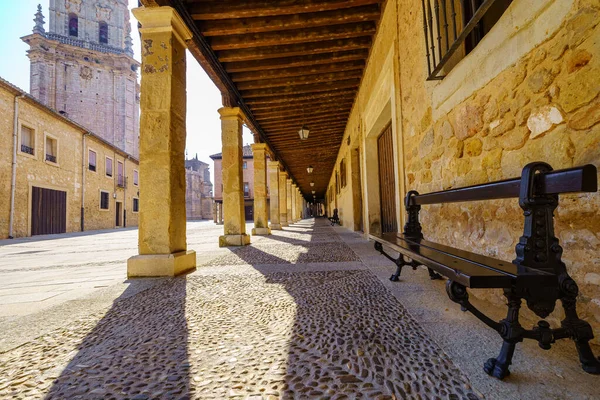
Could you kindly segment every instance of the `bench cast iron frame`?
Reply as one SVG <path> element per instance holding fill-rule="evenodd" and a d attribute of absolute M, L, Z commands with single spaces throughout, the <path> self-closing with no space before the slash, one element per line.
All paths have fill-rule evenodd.
<path fill-rule="evenodd" d="M 590 324 L 579 318 L 576 309 L 576 299 L 579 291 L 576 283 L 569 275 L 561 258 L 563 250 L 554 234 L 553 214 L 558 205 L 558 194 L 570 192 L 597 192 L 597 181 L 596 168 L 592 165 L 554 172 L 547 163 L 538 162 L 529 164 L 523 169 L 521 178 L 421 195 L 415 191 L 408 192 L 405 201 L 407 216 L 403 236 L 410 239 L 423 239 L 419 217 L 422 204 L 429 204 L 517 197 L 525 218 L 524 231 L 516 247 L 516 257 L 513 262 L 517 267 L 517 279 L 508 287 L 503 287 L 508 309 L 506 318 L 498 322 L 491 319 L 470 303 L 467 287 L 463 284 L 451 279 L 446 282 L 446 292 L 451 300 L 461 305 L 461 310 L 471 312 L 474 316 L 499 333 L 503 340 L 499 356 L 487 360 L 484 365 L 484 372 L 501 380 L 510 374 L 509 368 L 517 344 L 525 339 L 535 339 L 543 350 L 548 350 L 556 340 L 570 338 L 574 340 L 583 370 L 592 374 L 600 374 L 600 360 L 595 357 L 588 342 L 594 337 Z M 397 259 L 385 253 L 381 243 L 375 236 L 375 249 L 394 262 L 398 269 L 390 279 L 397 282 L 403 266 L 409 265 L 414 269 L 425 263 L 412 259 L 407 262 L 404 258 L 413 255 L 409 249 L 393 247 L 400 253 Z M 518 320 L 522 300 L 526 301 L 527 307 L 542 319 L 531 329 L 524 329 Z M 545 319 L 554 310 L 557 299 L 561 301 L 565 314 L 560 327 L 552 329 Z M 431 279 L 442 278 L 431 267 L 436 268 L 435 262 L 427 265 Z M 519 277 L 533 278 L 519 282 Z M 536 275 L 545 280 L 536 282 Z"/>

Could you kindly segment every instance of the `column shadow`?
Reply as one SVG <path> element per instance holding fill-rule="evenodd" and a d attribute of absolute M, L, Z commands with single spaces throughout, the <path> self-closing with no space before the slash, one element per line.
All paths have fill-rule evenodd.
<path fill-rule="evenodd" d="M 188 356 L 188 330 L 185 313 L 186 295 L 186 276 L 166 280 L 158 285 L 129 297 L 129 292 L 143 281 L 131 280 L 128 288 L 113 304 L 106 314 L 89 330 L 95 319 L 91 318 L 77 326 L 72 326 L 74 337 L 78 336 L 78 331 L 90 330 L 78 345 L 69 363 L 53 382 L 44 399 L 134 399 L 138 400 L 164 398 L 169 399 L 186 399 L 190 397 L 190 384 Z M 66 337 L 67 341 L 74 341 L 72 337 Z M 155 299 L 157 292 L 162 298 Z"/>

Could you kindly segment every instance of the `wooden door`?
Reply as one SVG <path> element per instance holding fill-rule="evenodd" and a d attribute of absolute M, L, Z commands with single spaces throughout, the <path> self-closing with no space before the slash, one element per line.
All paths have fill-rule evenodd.
<path fill-rule="evenodd" d="M 66 233 L 66 203 L 67 193 L 63 191 L 49 189 L 37 187 L 32 187 L 32 196 L 31 235 L 38 235 Z"/>
<path fill-rule="evenodd" d="M 116 225 L 117 227 L 121 226 L 121 218 L 122 212 L 121 207 L 122 209 L 122 203 L 120 202 L 116 202 L 116 208 L 115 206 L 116 212 Z"/>
<path fill-rule="evenodd" d="M 398 232 L 396 213 L 395 184 L 394 167 L 393 148 L 392 129 L 390 124 L 383 132 L 378 139 L 378 154 L 379 174 L 380 196 L 381 223 L 382 233 L 389 232 Z"/>

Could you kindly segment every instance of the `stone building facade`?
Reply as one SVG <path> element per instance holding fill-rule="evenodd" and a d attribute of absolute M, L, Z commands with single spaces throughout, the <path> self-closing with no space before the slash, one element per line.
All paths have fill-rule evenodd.
<path fill-rule="evenodd" d="M 35 20 L 33 33 L 22 38 L 30 47 L 28 54 L 31 63 L 30 76 L 30 92 L 33 97 L 90 130 L 100 137 L 135 157 L 139 156 L 139 86 L 137 82 L 137 70 L 140 64 L 133 59 L 130 22 L 127 0 L 49 0 L 49 29 L 44 29 L 44 18 L 39 7 Z"/>
<path fill-rule="evenodd" d="M 395 0 L 386 3 L 376 37 L 330 181 L 326 205 L 329 214 L 337 207 L 344 226 L 369 232 L 381 232 L 381 214 L 377 138 L 390 126 L 393 141 L 396 223 L 401 230 L 405 219 L 402 200 L 409 189 L 422 193 L 517 177 L 526 164 L 533 161 L 546 161 L 556 170 L 590 163 L 600 167 L 600 5 L 597 0 L 513 0 L 477 45 L 466 55 L 464 50 L 442 73 L 444 79 L 428 80 L 428 54 L 432 45 L 424 36 L 422 6 L 420 0 Z M 426 239 L 510 261 L 515 258 L 515 246 L 523 232 L 523 215 L 517 201 L 513 199 L 470 203 L 424 206 L 421 222 Z M 564 250 L 563 258 L 569 272 L 580 285 L 579 315 L 592 323 L 595 333 L 600 330 L 600 193 L 563 195 L 555 216 L 555 232 Z M 499 305 L 505 302 L 501 292 L 472 290 L 472 294 Z M 561 319 L 562 308 L 553 313 L 554 322 Z"/>
<path fill-rule="evenodd" d="M 197 154 L 194 159 L 185 160 L 186 176 L 186 215 L 188 220 L 213 219 L 213 186 L 211 182 L 209 164 L 199 160 Z"/>
<path fill-rule="evenodd" d="M 246 220 L 253 220 L 254 206 L 254 163 L 251 145 L 245 145 L 242 149 L 243 159 L 242 168 L 244 200 L 244 205 Z M 215 179 L 214 193 L 215 211 L 216 222 L 222 223 L 223 219 L 222 211 L 223 195 L 222 170 L 222 153 L 218 153 L 210 156 L 214 163 Z M 268 184 L 267 186 L 267 196 L 268 194 Z"/>
<path fill-rule="evenodd" d="M 84 127 L 49 108 L 20 89 L 0 79 L 0 182 L 1 189 L 0 204 L 0 238 L 19 237 L 50 233 L 72 232 L 130 226 L 137 226 L 139 206 L 139 161 L 91 132 Z"/>

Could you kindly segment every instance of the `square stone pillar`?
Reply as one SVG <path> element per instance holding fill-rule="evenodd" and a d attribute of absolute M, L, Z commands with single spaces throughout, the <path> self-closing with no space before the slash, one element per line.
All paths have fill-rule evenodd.
<path fill-rule="evenodd" d="M 280 217 L 280 222 L 283 227 L 289 226 L 288 221 L 287 203 L 288 199 L 287 192 L 287 173 L 280 171 L 279 174 L 279 195 Z"/>
<path fill-rule="evenodd" d="M 286 196 L 287 211 L 287 215 L 288 223 L 295 223 L 294 218 L 292 214 L 292 201 L 293 197 L 292 190 L 292 179 L 286 179 L 286 190 L 287 198 Z"/>
<path fill-rule="evenodd" d="M 297 202 L 297 186 L 294 184 L 291 185 L 292 195 L 292 214 L 293 218 L 292 219 L 294 223 L 298 221 L 297 214 L 297 206 L 296 208 Z"/>
<path fill-rule="evenodd" d="M 279 175 L 280 170 L 278 161 L 268 161 L 269 188 L 270 192 L 270 230 L 281 230 L 282 226 L 280 222 L 280 206 Z"/>
<path fill-rule="evenodd" d="M 127 277 L 173 276 L 196 268 L 196 253 L 187 249 L 186 236 L 186 184 L 185 173 L 186 111 L 186 40 L 192 39 L 192 34 L 172 7 L 140 8 L 132 10 L 142 26 L 140 30 L 143 45 L 141 83 L 140 156 L 139 173 L 142 184 L 140 188 L 140 200 L 142 205 L 139 216 L 138 255 L 127 260 Z"/>
<path fill-rule="evenodd" d="M 243 182 L 243 155 L 242 128 L 244 117 L 239 107 L 223 107 L 218 110 L 221 117 L 222 139 L 222 169 L 223 199 L 224 235 L 219 237 L 219 247 L 234 246 L 243 246 L 250 244 L 250 236 L 245 233 L 245 216 Z"/>
<path fill-rule="evenodd" d="M 252 230 L 252 235 L 267 235 L 271 234 L 268 224 L 267 195 L 267 181 L 266 154 L 267 146 L 263 143 L 256 143 L 251 145 L 253 155 L 254 177 L 254 227 Z"/>

